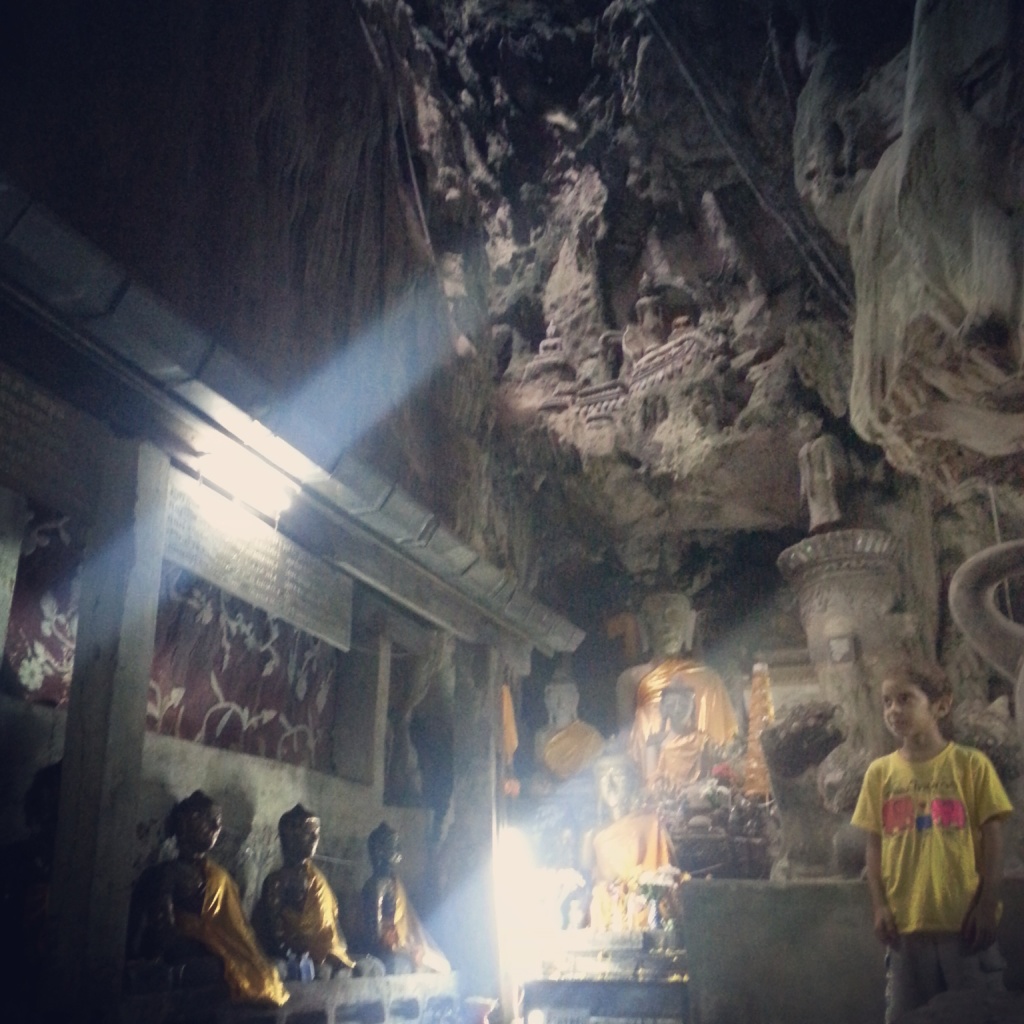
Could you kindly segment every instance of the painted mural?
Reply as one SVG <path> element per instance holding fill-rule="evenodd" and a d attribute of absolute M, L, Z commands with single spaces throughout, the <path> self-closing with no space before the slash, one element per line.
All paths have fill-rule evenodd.
<path fill-rule="evenodd" d="M 170 563 L 164 563 L 147 708 L 147 727 L 153 732 L 327 772 L 332 770 L 331 747 L 337 685 L 342 681 L 342 651 L 226 593 L 200 577 Z M 66 518 L 35 508 L 23 544 L 4 653 L 2 678 L 4 691 L 27 701 L 61 707 L 68 703 L 76 637 L 81 552 L 72 541 Z"/>

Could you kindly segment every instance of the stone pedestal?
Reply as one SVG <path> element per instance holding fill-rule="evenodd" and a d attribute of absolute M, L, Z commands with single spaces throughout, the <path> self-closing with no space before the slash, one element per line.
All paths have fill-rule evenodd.
<path fill-rule="evenodd" d="M 881 689 L 886 667 L 905 643 L 909 617 L 892 612 L 899 593 L 899 574 L 894 537 L 880 530 L 851 529 L 815 535 L 783 551 L 777 562 L 784 578 L 797 589 L 810 657 L 826 704 L 797 707 L 766 741 L 765 748 L 783 832 L 783 857 L 773 868 L 773 877 L 802 878 L 860 872 L 857 858 L 838 854 L 835 841 L 852 811 L 867 762 L 893 749 L 893 741 L 883 723 Z M 801 751 L 806 757 L 793 767 L 783 755 L 786 749 Z"/>
<path fill-rule="evenodd" d="M 899 651 L 906 633 L 907 617 L 891 613 L 900 591 L 895 539 L 886 531 L 854 529 L 815 535 L 783 551 L 777 561 L 783 577 L 798 590 L 801 618 L 808 640 L 808 648 L 824 697 L 842 708 L 847 742 L 875 757 L 894 748 L 882 718 L 880 689 L 886 663 Z"/>

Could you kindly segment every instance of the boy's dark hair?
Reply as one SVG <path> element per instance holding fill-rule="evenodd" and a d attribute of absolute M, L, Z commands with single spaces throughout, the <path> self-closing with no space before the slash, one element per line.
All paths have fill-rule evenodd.
<path fill-rule="evenodd" d="M 931 703 L 953 694 L 952 685 L 945 671 L 937 664 L 911 662 L 901 662 L 890 667 L 886 674 L 887 678 L 912 685 L 921 689 Z"/>

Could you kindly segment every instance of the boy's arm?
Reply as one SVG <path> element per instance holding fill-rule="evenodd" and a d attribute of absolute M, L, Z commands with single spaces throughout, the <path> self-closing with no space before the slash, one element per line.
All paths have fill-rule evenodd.
<path fill-rule="evenodd" d="M 881 864 L 881 856 L 882 836 L 876 832 L 868 832 L 866 846 L 866 872 L 873 913 L 873 929 L 876 936 L 883 944 L 893 946 L 898 943 L 899 937 L 894 917 L 887 903 L 882 879 Z"/>
<path fill-rule="evenodd" d="M 1003 872 L 1003 841 L 1001 816 L 991 818 L 981 826 L 981 862 L 979 870 L 980 878 L 979 885 L 963 922 L 961 932 L 973 951 L 985 949 L 995 941 L 998 919 L 999 893 Z"/>

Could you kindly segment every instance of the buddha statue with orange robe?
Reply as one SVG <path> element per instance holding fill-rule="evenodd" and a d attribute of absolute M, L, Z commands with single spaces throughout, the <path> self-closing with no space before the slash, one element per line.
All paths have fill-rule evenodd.
<path fill-rule="evenodd" d="M 232 1001 L 282 1006 L 289 998 L 278 972 L 263 953 L 242 908 L 239 892 L 231 876 L 208 856 L 221 831 L 221 810 L 208 795 L 198 790 L 174 806 L 168 818 L 167 830 L 177 840 L 178 858 L 156 865 L 141 876 L 133 898 L 133 916 L 138 923 L 137 933 L 131 936 L 142 956 L 159 958 L 182 969 L 182 979 L 191 974 L 194 983 L 216 980 L 205 971 L 210 964 L 226 983 Z"/>
<path fill-rule="evenodd" d="M 650 595 L 642 605 L 643 620 L 654 656 L 650 666 L 640 679 L 635 691 L 634 712 L 629 741 L 630 755 L 642 773 L 644 785 L 651 785 L 658 771 L 657 762 L 652 760 L 648 748 L 652 737 L 665 737 L 667 726 L 662 707 L 662 695 L 673 683 L 692 691 L 694 702 L 692 728 L 686 735 L 695 734 L 689 740 L 680 736 L 674 741 L 675 779 L 680 785 L 695 781 L 697 777 L 686 779 L 692 766 L 698 763 L 698 751 L 708 742 L 723 748 L 738 733 L 738 723 L 729 695 L 721 678 L 714 670 L 698 661 L 680 656 L 683 648 L 692 644 L 694 617 L 689 600 L 682 593 L 667 592 Z M 629 682 L 624 672 L 619 685 Z"/>
<path fill-rule="evenodd" d="M 578 718 L 579 690 L 566 668 L 559 666 L 545 690 L 545 703 L 548 714 L 548 723 L 535 734 L 535 756 L 539 765 L 558 782 L 564 782 L 591 766 L 604 747 L 604 738 L 599 730 Z"/>
<path fill-rule="evenodd" d="M 388 974 L 419 972 L 449 973 L 451 967 L 446 957 L 433 941 L 422 924 L 408 897 L 404 884 L 398 876 L 397 869 L 402 858 L 397 832 L 384 821 L 368 836 L 368 849 L 373 873 L 362 889 L 362 906 L 367 952 L 381 960 Z"/>
<path fill-rule="evenodd" d="M 319 843 L 321 828 L 320 817 L 298 804 L 279 818 L 279 834 L 284 865 L 266 877 L 254 915 L 254 925 L 264 949 L 272 956 L 286 959 L 290 956 L 308 955 L 315 966 L 318 977 L 330 977 L 355 966 L 338 922 L 338 902 L 327 880 L 312 860 Z"/>
<path fill-rule="evenodd" d="M 590 912 L 591 926 L 598 930 L 644 930 L 647 926 L 629 900 L 629 887 L 643 874 L 673 867 L 672 843 L 655 812 L 631 809 L 636 790 L 636 769 L 627 755 L 615 751 L 598 758 L 594 766 L 600 803 L 599 813 L 602 823 L 584 843 L 584 865 L 591 872 L 592 892 Z"/>

